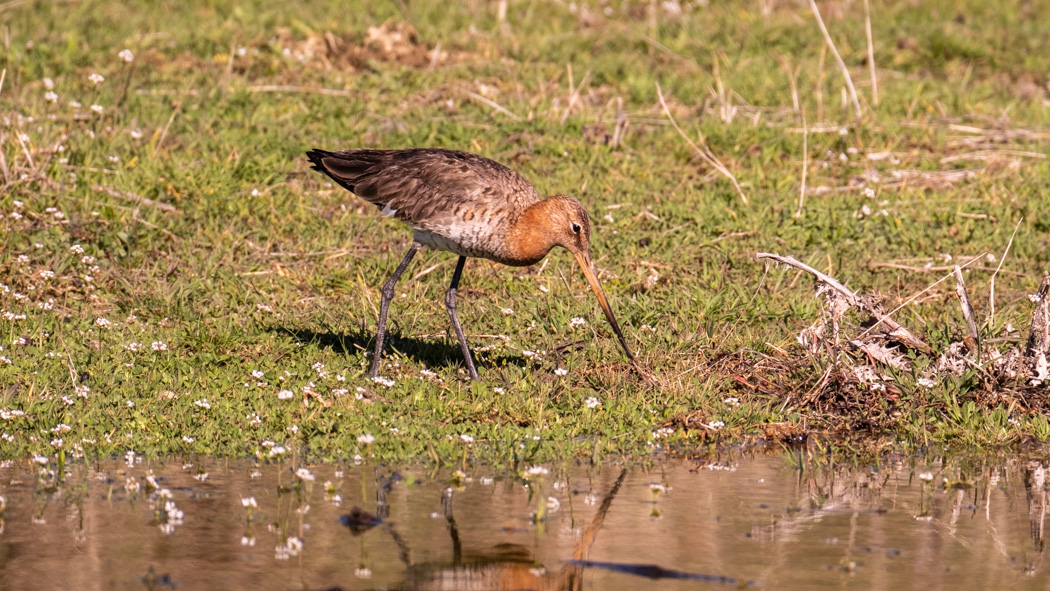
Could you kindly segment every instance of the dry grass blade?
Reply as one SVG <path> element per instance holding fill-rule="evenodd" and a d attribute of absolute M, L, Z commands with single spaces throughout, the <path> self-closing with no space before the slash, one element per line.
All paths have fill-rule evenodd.
<path fill-rule="evenodd" d="M 1046 159 L 1048 154 L 1039 152 L 1004 149 L 1002 150 L 983 150 L 949 156 L 940 159 L 940 164 L 946 164 L 961 161 L 975 160 L 992 161 L 1025 157 L 1029 158 Z"/>
<path fill-rule="evenodd" d="M 803 133 L 803 163 L 801 176 L 799 201 L 798 208 L 794 215 L 795 218 L 801 218 L 803 210 L 806 191 L 806 184 L 808 168 L 808 134 L 806 118 L 804 108 L 801 112 L 801 117 Z"/>
<path fill-rule="evenodd" d="M 108 186 L 95 185 L 91 188 L 97 192 L 103 192 L 113 197 L 133 202 L 150 207 L 154 207 L 163 211 L 177 213 L 179 209 L 169 204 L 149 199 L 133 193 L 120 190 L 114 187 Z"/>
<path fill-rule="evenodd" d="M 521 117 L 495 102 L 481 95 L 465 89 L 461 89 L 466 95 L 486 105 L 503 114 L 508 116 L 517 121 L 521 121 Z"/>
<path fill-rule="evenodd" d="M 713 167 L 724 176 L 730 180 L 745 205 L 750 203 L 734 175 L 705 147 L 701 147 L 685 134 L 673 116 L 666 102 L 660 86 L 657 82 L 656 89 L 660 103 L 667 117 L 677 132 L 693 149 L 703 160 Z M 701 135 L 700 140 L 703 144 L 703 136 Z"/>
<path fill-rule="evenodd" d="M 968 334 L 967 347 L 972 350 L 979 350 L 979 337 L 976 320 L 973 308 L 970 302 L 961 270 L 960 266 L 955 266 L 953 270 L 953 274 L 956 281 L 956 293 L 959 298 L 963 315 L 967 326 Z"/>
<path fill-rule="evenodd" d="M 327 96 L 350 97 L 360 97 L 362 93 L 359 91 L 313 87 L 306 87 L 290 85 L 257 85 L 247 87 L 247 92 L 268 93 L 291 93 L 318 94 Z"/>
<path fill-rule="evenodd" d="M 865 22 L 867 45 L 867 58 L 870 71 L 872 90 L 872 99 L 874 107 L 878 107 L 879 102 L 877 74 L 874 56 L 874 46 L 870 12 L 869 0 L 864 0 Z"/>
<path fill-rule="evenodd" d="M 1004 261 L 1008 254 L 1012 245 L 1018 229 L 1023 219 L 1023 215 L 1017 222 L 1002 256 L 1001 256 L 998 264 L 990 279 L 989 294 L 990 322 L 994 322 L 995 308 L 995 279 L 1000 271 Z"/>
<path fill-rule="evenodd" d="M 809 3 L 818 25 L 822 33 L 828 48 L 837 62 L 843 75 L 846 84 L 854 107 L 855 113 L 859 120 L 862 116 L 862 111 L 856 91 L 847 67 L 840 55 L 821 16 L 815 0 L 810 0 Z"/>

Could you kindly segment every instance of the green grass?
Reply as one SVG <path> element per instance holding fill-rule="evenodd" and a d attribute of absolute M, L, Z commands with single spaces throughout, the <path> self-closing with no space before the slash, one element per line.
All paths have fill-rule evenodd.
<path fill-rule="evenodd" d="M 4 455 L 51 452 L 56 437 L 76 453 L 267 453 L 264 442 L 304 447 L 318 456 L 524 463 L 562 456 L 650 455 L 660 426 L 673 425 L 670 443 L 686 448 L 715 437 L 771 437 L 857 427 L 914 442 L 1001 443 L 1050 436 L 1040 408 L 1004 389 L 998 398 L 974 376 L 917 387 L 918 372 L 896 373 L 893 399 L 843 381 L 859 402 L 840 411 L 826 383 L 816 404 L 797 404 L 835 361 L 804 355 L 794 337 L 822 316 L 809 278 L 756 262 L 759 250 L 793 255 L 865 293 L 880 293 L 891 310 L 943 275 L 875 265 L 902 261 L 910 267 L 992 252 L 995 262 L 977 264 L 966 278 L 980 318 L 988 318 L 988 282 L 1018 220 L 1023 220 L 996 283 L 996 318 L 981 330 L 998 338 L 1008 324 L 1026 331 L 1034 292 L 1048 261 L 1047 159 L 1025 155 L 942 160 L 982 150 L 1047 151 L 1050 42 L 1026 3 L 897 2 L 876 6 L 872 21 L 880 103 L 873 105 L 862 14 L 841 14 L 843 4 L 823 4 L 824 18 L 858 88 L 865 116 L 858 122 L 842 99 L 842 77 L 829 54 L 820 72 L 822 40 L 807 7 L 783 3 L 764 16 L 755 3 L 684 4 L 681 15 L 647 2 L 591 4 L 585 10 L 540 0 L 510 2 L 501 23 L 497 3 L 164 3 L 132 2 L 22 3 L 1 7 L 6 29 L 0 111 L 3 188 L 0 200 L 0 285 L 0 344 L 0 409 L 25 411 L 1 422 Z M 519 170 L 544 193 L 564 192 L 582 199 L 596 224 L 593 255 L 628 340 L 660 385 L 650 386 L 632 374 L 571 256 L 556 250 L 542 268 L 513 269 L 471 259 L 461 284 L 460 313 L 479 362 L 481 383 L 469 383 L 441 301 L 455 261 L 448 253 L 423 253 L 398 287 L 382 374 L 396 381 L 389 389 L 366 379 L 381 285 L 406 251 L 411 232 L 308 169 L 304 150 L 359 147 L 456 147 L 489 156 Z M 966 332 L 952 287 L 945 282 L 897 316 L 939 350 Z M 749 204 L 671 128 L 657 98 L 657 83 L 686 134 L 702 133 L 710 150 L 739 180 Z M 966 169 L 975 174 L 957 182 L 870 183 L 862 174 Z M 785 64 L 797 73 L 798 98 L 809 129 L 807 186 L 835 189 L 809 197 L 797 218 L 804 141 Z M 395 57 L 368 35 L 383 24 L 412 26 L 418 40 Z M 622 147 L 599 141 L 614 130 L 618 98 L 629 122 Z M 580 339 L 585 344 L 534 360 L 521 351 L 550 351 Z M 766 391 L 740 385 L 757 374 L 776 386 Z M 52 79 L 57 100 L 48 103 L 44 79 Z M 135 54 L 133 65 L 117 58 L 125 47 Z M 299 60 L 304 47 L 327 56 Z M 695 423 L 725 422 L 716 433 Z"/>

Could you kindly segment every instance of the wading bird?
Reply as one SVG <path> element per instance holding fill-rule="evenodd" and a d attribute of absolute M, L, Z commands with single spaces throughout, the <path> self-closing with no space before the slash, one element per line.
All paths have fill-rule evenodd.
<path fill-rule="evenodd" d="M 562 246 L 574 255 L 629 360 L 635 362 L 597 276 L 589 253 L 591 230 L 589 215 L 578 200 L 564 195 L 555 195 L 542 200 L 531 184 L 509 168 L 481 156 L 449 149 L 420 149 L 386 150 L 362 149 L 333 152 L 316 149 L 306 153 L 314 169 L 324 173 L 341 186 L 379 208 L 383 214 L 409 224 L 414 230 L 413 242 L 403 259 L 383 287 L 374 354 L 369 377 L 377 378 L 385 336 L 388 310 L 397 282 L 419 249 L 424 246 L 457 254 L 459 258 L 445 298 L 445 303 L 471 378 L 477 380 L 478 376 L 456 309 L 456 293 L 467 257 L 478 257 L 513 266 L 527 266 L 540 262 L 554 246 Z"/>

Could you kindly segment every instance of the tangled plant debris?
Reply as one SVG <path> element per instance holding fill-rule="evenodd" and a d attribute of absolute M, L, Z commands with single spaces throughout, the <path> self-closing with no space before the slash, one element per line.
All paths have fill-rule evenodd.
<path fill-rule="evenodd" d="M 784 403 L 821 410 L 848 420 L 834 422 L 833 430 L 852 428 L 862 423 L 876 431 L 892 427 L 892 422 L 858 420 L 857 412 L 860 408 L 885 409 L 888 401 L 892 407 L 906 393 L 919 396 L 946 379 L 960 380 L 970 376 L 976 381 L 977 399 L 992 408 L 1005 403 L 1021 412 L 1039 413 L 1046 408 L 1045 385 L 1049 378 L 1047 357 L 1050 352 L 1050 314 L 1048 310 L 1050 274 L 1045 275 L 1037 292 L 1028 297 L 1034 305 L 1029 336 L 1025 345 L 1010 344 L 1004 348 L 993 347 L 987 338 L 982 342 L 959 265 L 941 281 L 954 277 L 967 332 L 938 351 L 892 318 L 893 314 L 910 302 L 912 298 L 890 313 L 885 313 L 875 296 L 857 294 L 835 279 L 792 257 L 760 252 L 756 258 L 793 267 L 810 274 L 816 279 L 815 295 L 822 304 L 823 317 L 814 324 L 803 329 L 797 339 L 802 351 L 797 354 L 786 353 L 779 363 L 760 366 L 749 378 L 737 381 L 756 391 L 784 399 Z M 792 373 L 806 364 L 808 359 L 823 377 L 805 395 L 798 397 L 793 389 L 778 388 L 777 377 Z M 899 418 L 902 413 L 891 409 L 888 413 L 875 412 L 879 418 Z M 866 315 L 862 321 L 851 321 L 851 316 L 858 313 Z"/>

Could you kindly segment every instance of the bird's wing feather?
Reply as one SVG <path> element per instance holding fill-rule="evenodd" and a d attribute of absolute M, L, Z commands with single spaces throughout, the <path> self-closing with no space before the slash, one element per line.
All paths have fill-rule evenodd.
<path fill-rule="evenodd" d="M 381 150 L 362 149 L 337 152 L 314 150 L 308 153 L 315 169 L 325 173 L 342 186 L 381 209 L 383 213 L 417 226 L 441 223 L 446 219 L 461 218 L 470 209 L 508 208 L 512 211 L 519 211 L 540 199 L 534 187 L 514 171 L 487 158 L 460 151 L 437 149 Z"/>

